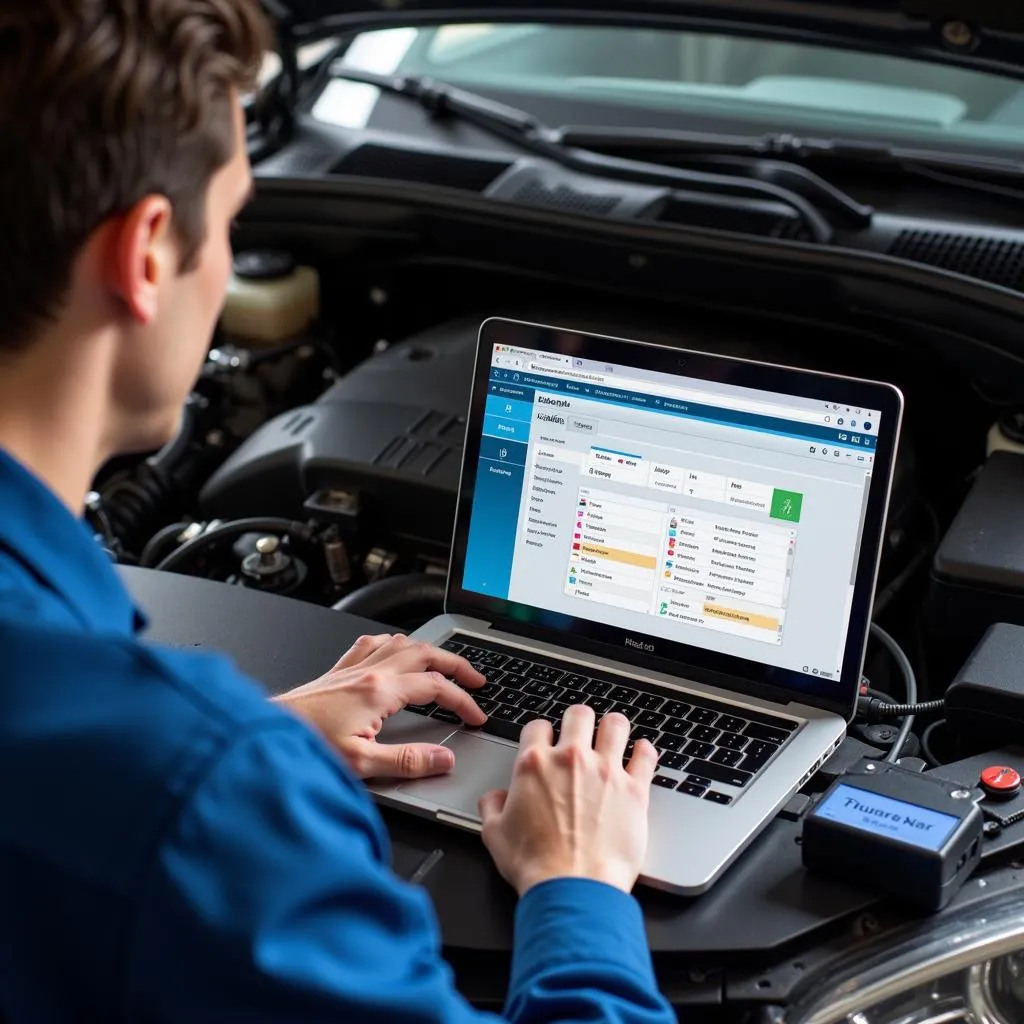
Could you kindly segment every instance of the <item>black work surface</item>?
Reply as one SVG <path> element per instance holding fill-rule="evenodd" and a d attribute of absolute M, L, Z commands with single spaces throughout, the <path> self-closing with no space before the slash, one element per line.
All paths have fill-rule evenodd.
<path fill-rule="evenodd" d="M 135 601 L 151 622 L 142 639 L 157 644 L 227 654 L 243 672 L 263 684 L 270 693 L 279 693 L 312 680 L 332 668 L 357 637 L 365 633 L 391 632 L 378 623 L 260 592 L 191 577 L 126 566 L 118 568 Z"/>
<path fill-rule="evenodd" d="M 697 899 L 683 899 L 640 887 L 636 894 L 644 910 L 649 944 L 653 952 L 708 955 L 770 951 L 876 902 L 873 897 L 809 876 L 801 866 L 797 823 L 777 820 L 712 890 Z M 444 851 L 422 880 L 437 908 L 446 947 L 487 952 L 510 952 L 514 896 L 492 867 L 478 837 L 388 810 L 384 814 L 394 841 L 407 853 L 414 849 L 421 861 L 435 850 Z"/>
<path fill-rule="evenodd" d="M 183 648 L 220 649 L 273 693 L 315 678 L 329 668 L 360 633 L 385 631 L 380 625 L 327 609 L 190 577 L 125 567 L 122 576 L 151 621 L 146 640 Z M 772 950 L 846 917 L 876 901 L 869 895 L 809 876 L 801 866 L 798 823 L 778 819 L 709 893 L 691 900 L 640 888 L 637 894 L 644 908 L 650 944 L 655 953 L 722 954 Z M 399 874 L 422 883 L 434 900 L 447 948 L 501 953 L 510 949 L 514 896 L 496 872 L 478 837 L 392 810 L 383 811 L 394 845 L 394 867 Z M 685 814 L 686 798 L 680 795 L 680 814 Z"/>

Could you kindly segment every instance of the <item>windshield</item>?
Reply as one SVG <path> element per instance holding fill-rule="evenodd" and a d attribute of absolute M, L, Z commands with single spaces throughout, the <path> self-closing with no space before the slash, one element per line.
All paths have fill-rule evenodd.
<path fill-rule="evenodd" d="M 425 75 L 478 90 L 579 101 L 591 125 L 595 103 L 659 114 L 659 125 L 669 113 L 677 127 L 708 127 L 710 117 L 716 130 L 761 133 L 778 131 L 886 141 L 927 148 L 988 150 L 1019 157 L 1024 141 L 1024 88 L 1013 79 L 913 60 L 785 42 L 637 28 L 558 26 L 535 24 L 479 24 L 373 31 L 357 36 L 342 59 L 343 66 L 386 74 Z M 315 112 L 329 121 L 335 118 L 340 94 Z"/>

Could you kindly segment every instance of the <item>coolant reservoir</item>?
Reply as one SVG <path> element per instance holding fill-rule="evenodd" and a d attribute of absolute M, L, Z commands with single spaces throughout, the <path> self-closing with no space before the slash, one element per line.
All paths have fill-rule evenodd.
<path fill-rule="evenodd" d="M 320 297 L 319 276 L 314 268 L 298 265 L 292 256 L 285 252 L 267 250 L 242 251 L 235 256 L 221 320 L 222 329 L 235 342 L 249 346 L 277 344 L 295 337 L 306 331 L 318 314 Z"/>

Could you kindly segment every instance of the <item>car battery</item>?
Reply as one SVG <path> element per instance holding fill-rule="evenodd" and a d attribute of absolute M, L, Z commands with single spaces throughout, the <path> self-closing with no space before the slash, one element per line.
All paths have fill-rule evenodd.
<path fill-rule="evenodd" d="M 989 457 L 965 501 L 939 545 L 932 564 L 926 615 L 936 676 L 933 682 L 945 688 L 993 622 L 1024 625 L 1024 455 L 998 450 Z"/>

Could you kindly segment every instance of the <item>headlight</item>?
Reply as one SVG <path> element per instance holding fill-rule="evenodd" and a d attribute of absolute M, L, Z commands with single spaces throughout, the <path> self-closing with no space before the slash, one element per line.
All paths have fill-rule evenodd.
<path fill-rule="evenodd" d="M 818 975 L 809 977 L 785 1018 L 786 1024 L 1024 1024 L 1024 901 L 1018 899 L 984 904 L 927 930 L 919 930 L 838 966 L 832 964 Z"/>

